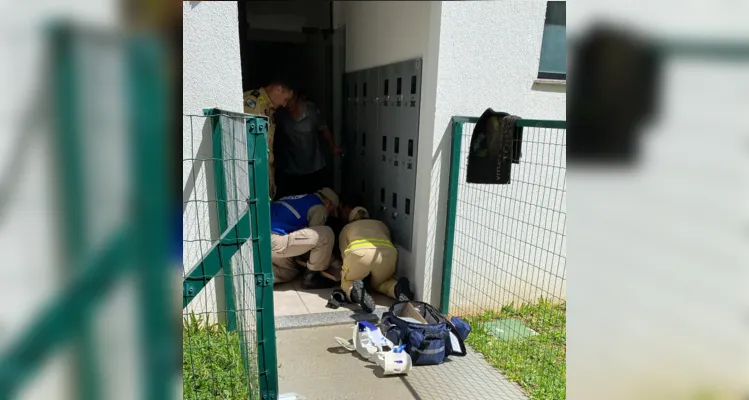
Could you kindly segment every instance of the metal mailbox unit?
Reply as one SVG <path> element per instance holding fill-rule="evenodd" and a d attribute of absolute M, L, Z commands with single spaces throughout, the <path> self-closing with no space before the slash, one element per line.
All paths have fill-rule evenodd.
<path fill-rule="evenodd" d="M 411 249 L 412 239 L 418 139 L 422 60 L 415 59 L 344 74 L 344 138 L 347 151 L 343 167 L 344 184 L 343 191 L 349 195 L 359 195 L 372 217 L 382 221 L 389 227 L 394 243 L 407 250 Z"/>

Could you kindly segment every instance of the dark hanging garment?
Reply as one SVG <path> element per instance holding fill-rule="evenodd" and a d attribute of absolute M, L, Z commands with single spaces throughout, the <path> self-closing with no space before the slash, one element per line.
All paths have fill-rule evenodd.
<path fill-rule="evenodd" d="M 522 156 L 522 149 L 523 127 L 514 127 L 513 138 L 513 146 L 512 159 L 512 163 L 516 164 L 520 164 L 520 159 Z M 520 118 L 515 118 L 512 125 L 515 125 L 515 121 Z M 512 116 L 507 118 L 513 118 Z"/>
<path fill-rule="evenodd" d="M 661 60 L 656 48 L 650 44 L 648 40 L 630 32 L 607 26 L 599 26 L 590 30 L 576 47 L 572 55 L 575 67 L 569 80 L 568 95 L 568 138 L 567 155 L 570 161 L 631 163 L 635 161 L 639 151 L 643 126 L 657 112 L 658 92 L 661 70 Z"/>
<path fill-rule="evenodd" d="M 467 182 L 479 184 L 510 184 L 512 163 L 519 163 L 521 148 L 522 131 L 516 132 L 515 125 L 519 117 L 503 112 L 496 112 L 489 107 L 482 115 L 476 124 L 471 137 L 467 170 Z"/>

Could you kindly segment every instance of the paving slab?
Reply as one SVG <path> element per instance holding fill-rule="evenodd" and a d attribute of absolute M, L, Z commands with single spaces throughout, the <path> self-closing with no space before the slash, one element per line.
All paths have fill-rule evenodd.
<path fill-rule="evenodd" d="M 293 284 L 292 282 L 280 284 L 274 287 L 274 316 L 284 316 L 309 314 L 309 311 L 306 307 L 302 299 Z"/>
<path fill-rule="evenodd" d="M 361 319 L 360 315 L 354 316 L 362 313 L 359 306 L 352 304 L 344 304 L 339 308 L 334 310 L 326 307 L 332 289 L 322 289 L 316 290 L 302 289 L 300 279 L 291 282 L 275 285 L 274 290 L 274 308 L 277 321 L 277 328 L 282 329 L 293 327 L 301 327 L 327 325 Z M 379 293 L 372 293 L 377 307 L 375 314 L 380 315 L 395 301 Z M 322 315 L 328 313 L 338 313 L 343 314 L 338 316 Z"/>
<path fill-rule="evenodd" d="M 311 400 L 380 400 L 384 399 L 449 400 L 459 399 L 476 400 L 526 400 L 527 398 L 521 389 L 488 364 L 481 355 L 468 348 L 469 354 L 464 357 L 453 357 L 440 366 L 417 366 L 406 376 L 384 377 L 379 367 L 342 348 L 332 338 L 336 336 L 347 338 L 351 336 L 352 324 L 309 328 L 280 330 L 277 333 L 280 393 L 296 392 Z"/>

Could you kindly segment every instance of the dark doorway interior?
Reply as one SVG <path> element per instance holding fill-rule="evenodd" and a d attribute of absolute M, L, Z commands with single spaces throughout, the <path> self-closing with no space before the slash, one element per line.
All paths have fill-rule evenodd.
<path fill-rule="evenodd" d="M 291 1 L 238 1 L 239 34 L 242 68 L 243 92 L 265 86 L 269 81 L 278 80 L 286 82 L 295 90 L 303 94 L 319 108 L 332 130 L 334 125 L 333 100 L 332 35 L 332 1 L 311 0 L 305 1 L 293 0 Z M 333 183 L 334 161 L 326 143 L 321 143 L 328 160 L 325 173 Z M 275 144 L 283 143 L 277 132 Z"/>

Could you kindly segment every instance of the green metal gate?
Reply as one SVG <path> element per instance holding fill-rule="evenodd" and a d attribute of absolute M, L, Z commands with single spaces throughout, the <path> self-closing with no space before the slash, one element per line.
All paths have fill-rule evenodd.
<path fill-rule="evenodd" d="M 185 152 L 190 155 L 183 160 L 191 170 L 188 181 L 193 191 L 183 210 L 184 244 L 185 275 L 183 285 L 183 303 L 185 322 L 183 333 L 183 385 L 185 398 L 277 399 L 278 393 L 275 330 L 273 310 L 273 285 L 270 249 L 270 205 L 268 175 L 267 118 L 206 108 L 203 115 L 185 115 L 183 119 L 185 130 Z"/>
<path fill-rule="evenodd" d="M 501 185 L 467 184 L 466 169 L 472 131 L 478 117 L 452 117 L 452 142 L 441 301 L 441 312 L 465 317 L 473 329 L 467 343 L 508 378 L 526 389 L 530 399 L 565 399 L 566 257 L 566 121 L 518 120 L 515 129 L 522 129 L 522 155 L 518 164 L 512 164 L 510 184 Z"/>

